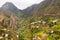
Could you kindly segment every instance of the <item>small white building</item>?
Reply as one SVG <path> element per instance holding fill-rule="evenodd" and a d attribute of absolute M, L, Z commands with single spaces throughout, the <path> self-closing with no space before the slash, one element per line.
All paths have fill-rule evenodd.
<path fill-rule="evenodd" d="M 20 35 L 16 35 L 17 39 L 19 36 Z"/>
<path fill-rule="evenodd" d="M 8 34 L 5 34 L 5 37 L 8 37 Z"/>
<path fill-rule="evenodd" d="M 51 34 L 52 33 L 55 31 L 51 30 Z"/>
<path fill-rule="evenodd" d="M 54 20 L 52 22 L 54 23 L 58 21 L 58 19 Z"/>
<path fill-rule="evenodd" d="M 35 24 L 33 21 L 31 24 Z"/>
<path fill-rule="evenodd" d="M 36 28 L 39 28 L 39 26 L 36 26 Z"/>
<path fill-rule="evenodd" d="M 5 31 L 8 29 L 4 28 L 5 29 L 1 29 Z"/>
<path fill-rule="evenodd" d="M 33 37 L 32 40 L 36 40 L 37 39 Z"/>
<path fill-rule="evenodd" d="M 41 23 L 41 21 L 36 21 L 39 23 Z"/>
<path fill-rule="evenodd" d="M 0 36 L 0 40 L 1 39 L 4 37 Z"/>
<path fill-rule="evenodd" d="M 42 24 L 45 24 L 47 22 L 43 21 L 42 20 Z"/>

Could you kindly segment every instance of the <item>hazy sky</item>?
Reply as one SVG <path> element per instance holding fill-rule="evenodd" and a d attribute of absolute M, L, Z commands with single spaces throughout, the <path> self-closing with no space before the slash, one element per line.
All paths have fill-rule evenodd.
<path fill-rule="evenodd" d="M 0 8 L 4 3 L 9 2 L 13 2 L 11 3 L 15 4 L 15 7 L 16 5 L 19 9 L 23 9 L 27 8 L 27 7 L 32 5 L 33 4 L 39 3 L 44 0 L 0 0 Z"/>

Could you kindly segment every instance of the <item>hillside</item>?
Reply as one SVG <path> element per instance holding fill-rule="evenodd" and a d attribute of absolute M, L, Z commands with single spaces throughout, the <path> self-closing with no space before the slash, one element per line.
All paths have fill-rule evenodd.
<path fill-rule="evenodd" d="M 25 13 L 28 14 L 32 13 L 30 12 L 35 9 L 35 6 L 36 8 L 38 4 L 32 4 L 34 5 L 30 6 L 22 11 Z"/>
<path fill-rule="evenodd" d="M 44 0 L 44 1 L 37 5 L 38 6 L 33 9 L 35 10 L 32 10 L 31 15 L 29 17 L 30 26 L 32 38 L 32 40 L 60 40 L 60 30 L 59 32 L 60 28 L 60 0 Z"/>
<path fill-rule="evenodd" d="M 34 16 L 44 16 L 42 15 L 47 16 L 45 15 L 49 16 L 47 15 L 54 16 L 59 16 L 60 14 L 60 10 L 59 12 L 60 8 L 60 0 L 45 0 L 39 4 L 32 12 L 31 15 Z"/>
<path fill-rule="evenodd" d="M 18 9 L 13 3 L 8 2 L 3 5 L 0 9 L 0 40 L 60 40 L 60 0 L 45 0 L 40 3 L 38 4 L 35 4 L 31 6 L 26 9 L 22 10 Z"/>
<path fill-rule="evenodd" d="M 11 15 L 12 14 L 20 18 L 23 18 L 25 15 L 21 10 L 16 7 L 13 3 L 7 2 L 0 8 L 0 12 L 2 12 L 6 15 Z"/>
<path fill-rule="evenodd" d="M 19 25 L 21 24 L 19 24 L 23 18 L 24 18 L 25 14 L 13 4 L 9 2 L 5 3 L 0 9 L 0 40 L 18 40 L 19 38 L 18 39 L 19 36 L 17 32 L 19 32 L 17 30 L 21 27 Z"/>

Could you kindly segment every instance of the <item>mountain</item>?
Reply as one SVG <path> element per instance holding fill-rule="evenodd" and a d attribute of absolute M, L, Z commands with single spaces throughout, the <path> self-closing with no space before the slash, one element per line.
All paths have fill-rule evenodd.
<path fill-rule="evenodd" d="M 12 3 L 8 2 L 7 2 L 1 7 L 3 10 L 9 10 L 14 12 L 15 11 L 19 9 Z"/>
<path fill-rule="evenodd" d="M 20 18 L 23 17 L 24 17 L 24 13 L 19 9 L 12 3 L 8 2 L 7 2 L 0 8 L 0 12 L 4 12 L 5 15 L 12 15 L 12 14 Z"/>
<path fill-rule="evenodd" d="M 43 1 L 36 7 L 35 8 L 32 12 L 31 14 L 33 17 L 40 16 L 60 16 L 60 0 L 45 0 Z"/>
<path fill-rule="evenodd" d="M 23 20 L 24 19 L 26 15 L 19 9 L 12 3 L 8 2 L 6 2 L 0 9 L 0 24 L 3 28 L 10 27 L 13 29 L 17 29 L 18 28 L 18 24 L 16 23 L 20 23 L 22 19 Z M 20 22 L 18 22 L 18 21 L 19 21 Z"/>
<path fill-rule="evenodd" d="M 27 7 L 29 8 L 27 8 L 22 11 L 27 14 L 30 14 L 33 9 L 34 11 L 34 8 L 39 4 L 32 4 L 34 5 Z"/>

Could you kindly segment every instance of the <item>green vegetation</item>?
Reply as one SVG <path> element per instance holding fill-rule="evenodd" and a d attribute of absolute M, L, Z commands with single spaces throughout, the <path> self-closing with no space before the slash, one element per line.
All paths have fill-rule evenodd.
<path fill-rule="evenodd" d="M 11 7 L 13 6 L 13 11 L 12 8 L 10 8 L 6 6 L 7 8 L 6 10 L 4 10 L 6 8 L 4 7 L 6 4 L 0 9 L 0 40 L 60 40 L 60 7 L 59 6 L 60 6 L 60 0 L 57 1 L 57 0 L 46 0 L 41 3 L 41 5 L 39 4 L 39 5 L 37 5 L 37 7 L 32 12 L 30 12 L 31 14 L 29 16 L 27 14 L 24 14 L 23 12 L 16 8 L 15 6 L 14 6 L 13 3 Z M 7 3 L 7 5 L 11 5 L 11 3 L 10 3 L 9 4 Z M 14 9 L 16 8 L 16 10 L 14 11 Z M 8 10 L 8 9 L 10 9 Z M 15 7 L 15 8 L 14 7 Z M 7 14 L 8 13 L 8 14 Z"/>

